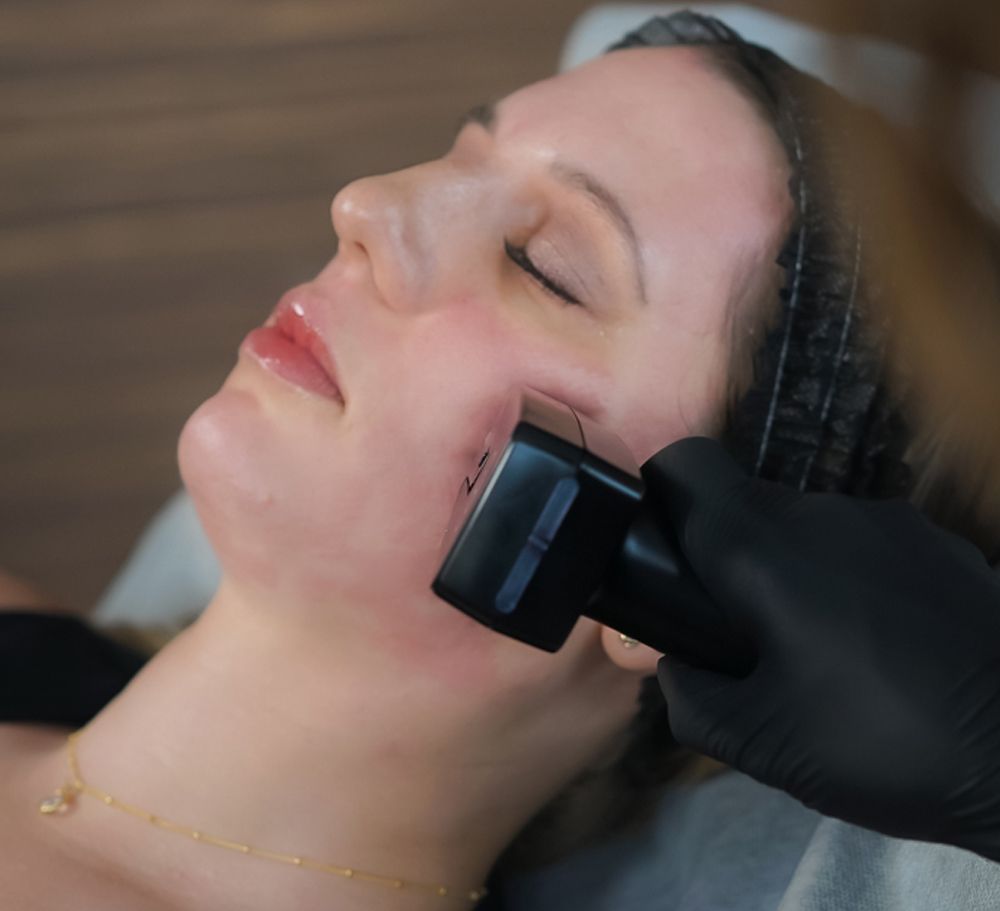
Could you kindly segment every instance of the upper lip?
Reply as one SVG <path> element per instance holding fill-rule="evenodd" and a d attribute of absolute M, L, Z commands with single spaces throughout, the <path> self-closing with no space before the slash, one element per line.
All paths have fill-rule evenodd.
<path fill-rule="evenodd" d="M 339 378 L 332 350 L 323 327 L 322 310 L 328 307 L 328 302 L 319 299 L 315 292 L 309 290 L 306 285 L 289 290 L 282 296 L 265 325 L 279 330 L 295 344 L 305 349 L 316 359 L 344 399 L 343 387 Z"/>

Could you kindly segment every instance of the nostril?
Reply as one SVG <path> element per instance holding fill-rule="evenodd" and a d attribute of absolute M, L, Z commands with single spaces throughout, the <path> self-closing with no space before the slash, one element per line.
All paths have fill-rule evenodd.
<path fill-rule="evenodd" d="M 344 259 L 350 258 L 354 260 L 365 261 L 370 263 L 371 259 L 370 252 L 362 241 L 355 239 L 346 239 L 337 238 L 337 253 Z"/>
<path fill-rule="evenodd" d="M 380 275 L 373 249 L 369 248 L 364 241 L 354 237 L 338 238 L 338 247 L 334 258 L 342 270 L 353 275 L 355 281 L 370 289 L 378 300 L 384 304 L 387 300 L 384 293 L 384 277 Z"/>

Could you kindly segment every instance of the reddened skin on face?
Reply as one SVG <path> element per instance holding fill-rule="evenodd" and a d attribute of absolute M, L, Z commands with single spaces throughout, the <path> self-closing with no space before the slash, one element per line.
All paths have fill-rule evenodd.
<path fill-rule="evenodd" d="M 180 438 L 181 471 L 230 584 L 321 637 L 349 627 L 380 642 L 379 655 L 451 684 L 490 687 L 536 685 L 559 678 L 559 665 L 598 649 L 622 670 L 654 672 L 657 653 L 646 647 L 624 650 L 616 632 L 584 620 L 556 657 L 489 632 L 429 591 L 458 486 L 481 455 L 485 434 L 510 387 L 527 384 L 569 404 L 622 437 L 639 464 L 672 441 L 711 428 L 721 403 L 728 359 L 727 305 L 756 271 L 770 269 L 789 213 L 787 166 L 781 146 L 747 100 L 689 48 L 642 48 L 609 54 L 571 71 L 521 89 L 497 102 L 491 123 L 468 122 L 443 158 L 344 186 L 331 203 L 338 255 L 293 294 L 308 302 L 336 364 L 347 407 L 290 384 L 243 354 L 219 392 L 192 414 Z"/>

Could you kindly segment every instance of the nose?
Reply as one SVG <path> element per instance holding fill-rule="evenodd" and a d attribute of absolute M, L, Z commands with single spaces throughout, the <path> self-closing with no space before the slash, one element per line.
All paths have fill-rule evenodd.
<path fill-rule="evenodd" d="M 331 218 L 342 249 L 354 245 L 362 249 L 369 259 L 373 282 L 384 303 L 395 309 L 422 309 L 447 298 L 448 284 L 455 281 L 467 281 L 476 264 L 486 262 L 483 257 L 492 236 L 497 233 L 496 215 L 499 205 L 485 175 L 465 173 L 449 162 L 436 161 L 388 174 L 354 180 L 338 192 L 331 203 Z"/>
<path fill-rule="evenodd" d="M 396 307 L 412 305 L 426 269 L 428 252 L 424 247 L 424 241 L 415 233 L 407 207 L 407 195 L 397 174 L 357 179 L 344 187 L 335 195 L 331 205 L 332 222 L 341 250 L 350 245 L 359 246 L 369 260 L 373 280 L 380 295 L 386 303 Z"/>

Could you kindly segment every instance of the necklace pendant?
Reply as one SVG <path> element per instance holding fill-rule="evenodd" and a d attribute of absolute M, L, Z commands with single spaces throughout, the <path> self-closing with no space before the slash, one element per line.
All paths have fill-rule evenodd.
<path fill-rule="evenodd" d="M 74 805 L 77 792 L 76 788 L 71 784 L 67 784 L 57 789 L 52 795 L 43 799 L 39 804 L 39 812 L 45 815 L 64 814 Z"/>

